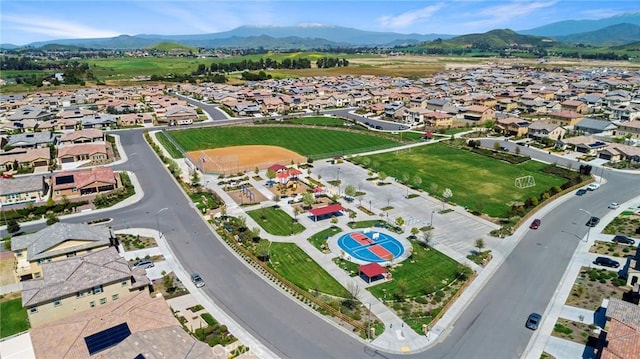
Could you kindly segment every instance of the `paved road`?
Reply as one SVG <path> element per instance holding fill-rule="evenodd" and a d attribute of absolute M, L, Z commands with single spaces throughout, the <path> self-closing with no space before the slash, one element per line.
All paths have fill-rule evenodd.
<path fill-rule="evenodd" d="M 349 113 L 355 109 L 337 109 L 333 110 L 328 110 L 322 111 L 322 113 L 331 114 L 357 121 L 372 128 L 385 131 L 390 131 L 407 130 L 408 126 L 404 125 L 400 125 L 396 122 L 374 119 L 366 117 L 351 113 Z"/>
<path fill-rule="evenodd" d="M 113 213 L 102 213 L 72 220 L 85 221 L 97 218 L 114 217 L 113 228 L 138 227 L 156 228 L 158 224 L 181 262 L 187 269 L 200 272 L 207 282 L 206 293 L 233 318 L 278 355 L 293 358 L 350 358 L 395 357 L 371 351 L 361 342 L 352 338 L 282 294 L 229 253 L 226 247 L 214 237 L 208 226 L 200 218 L 143 139 L 141 130 L 119 132 L 125 151 L 130 154 L 131 164 L 121 165 L 122 169 L 133 168 L 145 192 L 144 198 L 138 203 Z M 579 240 L 585 235 L 587 214 L 578 209 L 583 208 L 598 216 L 606 212 L 606 207 L 613 197 L 619 202 L 640 194 L 637 177 L 628 174 L 611 172 L 607 177 L 608 182 L 599 190 L 568 201 L 545 216 L 541 228 L 526 235 L 498 271 L 461 315 L 449 335 L 442 338 L 443 342 L 415 357 L 448 358 L 511 358 L 520 356 L 533 333 L 524 328 L 525 317 L 532 311 L 543 312 L 553 295 L 555 289 Z"/>

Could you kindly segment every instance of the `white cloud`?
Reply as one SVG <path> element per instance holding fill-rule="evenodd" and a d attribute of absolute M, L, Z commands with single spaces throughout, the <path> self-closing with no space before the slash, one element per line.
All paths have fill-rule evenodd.
<path fill-rule="evenodd" d="M 4 26 L 14 28 L 26 32 L 46 35 L 50 37 L 65 38 L 91 38 L 112 37 L 122 35 L 116 31 L 93 28 L 89 26 L 77 23 L 73 23 L 65 20 L 52 19 L 44 17 L 17 15 L 2 15 L 1 18 Z"/>
<path fill-rule="evenodd" d="M 481 20 L 474 21 L 461 24 L 463 27 L 471 29 L 476 28 L 496 28 L 504 26 L 514 26 L 514 20 L 530 15 L 536 11 L 545 8 L 551 7 L 557 3 L 555 1 L 541 2 L 536 2 L 530 3 L 526 1 L 515 1 L 507 4 L 485 8 L 472 14 L 467 14 L 469 17 L 482 18 Z"/>
<path fill-rule="evenodd" d="M 589 9 L 591 10 L 587 10 L 581 11 L 581 13 L 585 18 L 590 19 L 599 19 L 611 17 L 618 15 L 620 15 L 626 13 L 625 11 L 619 11 L 611 9 Z"/>
<path fill-rule="evenodd" d="M 408 27 L 416 23 L 430 18 L 439 10 L 445 5 L 442 4 L 435 4 L 419 9 L 405 12 L 401 14 L 394 16 L 383 16 L 378 19 L 382 26 L 395 29 Z"/>

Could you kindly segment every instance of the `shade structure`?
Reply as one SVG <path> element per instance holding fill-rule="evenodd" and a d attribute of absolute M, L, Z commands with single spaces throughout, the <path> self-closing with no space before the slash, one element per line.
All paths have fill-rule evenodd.
<path fill-rule="evenodd" d="M 367 278 L 369 283 L 371 282 L 371 279 L 387 273 L 388 271 L 383 267 L 379 264 L 375 262 L 373 262 L 368 264 L 359 266 L 358 269 L 360 273 L 364 274 Z"/>
<path fill-rule="evenodd" d="M 317 218 L 323 216 L 339 212 L 345 209 L 339 204 L 333 204 L 323 207 L 316 208 L 309 210 L 309 212 L 314 218 L 314 220 L 317 220 Z"/>

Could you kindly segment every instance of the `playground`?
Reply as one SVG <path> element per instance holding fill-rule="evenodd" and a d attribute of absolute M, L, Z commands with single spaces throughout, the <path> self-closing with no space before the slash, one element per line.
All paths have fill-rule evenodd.
<path fill-rule="evenodd" d="M 237 204 L 243 205 L 256 204 L 265 201 L 269 200 L 259 191 L 254 188 L 243 185 L 240 185 L 238 189 L 226 192 Z"/>
<path fill-rule="evenodd" d="M 402 260 L 405 252 L 405 246 L 399 241 L 390 235 L 383 232 L 368 230 L 350 232 L 342 235 L 337 240 L 337 246 L 348 255 L 347 260 L 361 264 L 374 262 L 379 263 Z"/>

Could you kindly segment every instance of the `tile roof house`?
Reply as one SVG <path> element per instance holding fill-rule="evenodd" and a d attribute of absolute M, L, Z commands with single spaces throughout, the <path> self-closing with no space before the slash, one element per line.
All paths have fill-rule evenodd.
<path fill-rule="evenodd" d="M 502 118 L 497 120 L 494 127 L 498 131 L 505 134 L 514 136 L 519 137 L 526 135 L 530 126 L 530 122 L 520 118 L 512 117 L 508 117 L 506 118 Z"/>
<path fill-rule="evenodd" d="M 50 132 L 38 132 L 36 133 L 21 133 L 10 135 L 8 145 L 12 147 L 29 148 L 44 148 L 50 145 L 57 145 L 57 136 Z"/>
<path fill-rule="evenodd" d="M 96 307 L 92 310 L 73 314 L 65 318 L 47 323 L 31 329 L 30 334 L 34 352 L 38 358 L 93 358 L 97 359 L 126 358 L 158 358 L 187 359 L 214 358 L 214 348 L 196 340 L 181 328 L 164 298 L 160 297 L 151 298 L 148 293 L 143 291 Z M 85 339 L 123 324 L 129 329 L 130 334 L 120 342 L 114 342 L 106 348 L 91 355 Z"/>
<path fill-rule="evenodd" d="M 561 126 L 557 124 L 552 123 L 546 120 L 538 120 L 531 123 L 528 128 L 527 136 L 534 139 L 538 140 L 542 140 L 548 138 L 552 140 L 558 140 L 564 137 L 567 131 Z"/>
<path fill-rule="evenodd" d="M 110 128 L 116 125 L 116 116 L 109 114 L 93 114 L 95 115 L 86 116 L 81 119 L 82 128 L 86 129 L 91 128 Z"/>
<path fill-rule="evenodd" d="M 107 154 L 106 143 L 102 142 L 93 142 L 89 143 L 69 144 L 58 147 L 58 163 L 62 165 L 68 163 L 84 161 L 103 161 L 108 158 Z"/>
<path fill-rule="evenodd" d="M 92 226 L 82 223 L 68 223 L 58 222 L 37 232 L 13 237 L 11 243 L 11 249 L 16 257 L 16 276 L 21 281 L 41 277 L 42 273 L 41 264 L 58 261 L 69 257 L 107 248 L 117 243 L 109 228 L 105 226 Z"/>
<path fill-rule="evenodd" d="M 582 119 L 585 117 L 583 115 L 572 111 L 560 111 L 556 112 L 548 112 L 549 118 L 549 122 L 567 127 L 572 127 Z"/>
<path fill-rule="evenodd" d="M 33 149 L 29 148 L 15 148 L 9 151 L 0 152 L 0 170 L 5 171 L 16 171 L 22 168 L 33 168 L 35 172 L 43 171 L 47 170 L 51 162 L 51 153 L 49 148 L 37 148 Z"/>
<path fill-rule="evenodd" d="M 104 249 L 90 252 L 80 256 L 73 256 L 57 261 L 42 263 L 42 278 L 29 280 L 22 282 L 22 302 L 27 311 L 29 320 L 32 327 L 36 327 L 84 311 L 90 311 L 105 304 L 126 298 L 149 287 L 150 282 L 144 269 L 131 270 L 126 259 L 119 255 L 115 247 L 111 247 Z"/>
<path fill-rule="evenodd" d="M 616 298 L 610 298 L 607 307 L 605 315 L 607 320 L 605 328 L 601 333 L 600 340 L 604 344 L 599 353 L 599 358 L 604 359 L 617 359 L 636 358 L 640 357 L 640 307 L 636 304 L 626 302 Z"/>
<path fill-rule="evenodd" d="M 624 136 L 628 136 L 632 139 L 640 139 L 640 119 L 631 121 L 623 122 L 618 123 L 617 135 Z"/>
<path fill-rule="evenodd" d="M 93 142 L 100 142 L 105 140 L 105 135 L 103 131 L 95 129 L 85 129 L 66 133 L 61 135 L 59 141 L 61 145 L 68 144 L 73 144 Z"/>
<path fill-rule="evenodd" d="M 198 115 L 195 109 L 187 106 L 173 106 L 168 108 L 167 108 L 165 113 L 160 117 L 163 121 L 170 124 L 177 124 L 184 123 L 184 121 L 191 121 L 187 123 L 190 123 L 198 119 Z"/>
<path fill-rule="evenodd" d="M 631 146 L 623 144 L 614 143 L 610 143 L 606 148 L 599 152 L 598 157 L 602 159 L 609 160 L 610 162 L 627 161 L 636 163 L 640 163 L 640 147 Z"/>
<path fill-rule="evenodd" d="M 590 118 L 584 118 L 578 122 L 574 126 L 574 131 L 583 134 L 591 134 L 612 135 L 617 126 L 610 121 L 594 119 Z"/>
<path fill-rule="evenodd" d="M 11 179 L 0 178 L 0 204 L 2 205 L 26 203 L 41 202 L 47 199 L 46 195 L 49 187 L 43 176 L 37 175 L 32 176 L 22 176 Z"/>
<path fill-rule="evenodd" d="M 125 114 L 119 115 L 117 121 L 117 125 L 123 127 L 140 125 L 147 124 L 154 124 L 154 115 L 151 113 L 132 113 L 130 114 Z"/>
<path fill-rule="evenodd" d="M 495 120 L 495 111 L 489 107 L 478 105 L 472 105 L 465 108 L 462 114 L 463 119 L 467 120 L 474 121 L 481 123 L 485 122 L 489 120 Z"/>
<path fill-rule="evenodd" d="M 18 108 L 13 114 L 8 117 L 8 120 L 13 122 L 17 121 L 30 120 L 41 121 L 50 119 L 53 115 L 52 113 L 39 106 L 30 105 L 24 107 Z"/>
<path fill-rule="evenodd" d="M 113 167 L 94 167 L 84 170 L 67 171 L 54 173 L 51 177 L 52 198 L 55 200 L 66 198 L 75 198 L 87 195 L 93 195 L 113 191 L 119 187 L 119 175 L 113 171 Z"/>

